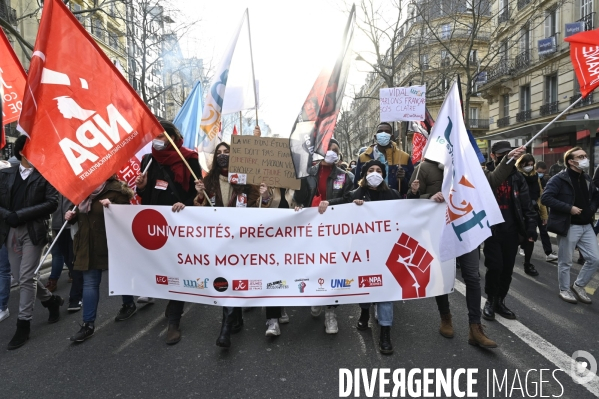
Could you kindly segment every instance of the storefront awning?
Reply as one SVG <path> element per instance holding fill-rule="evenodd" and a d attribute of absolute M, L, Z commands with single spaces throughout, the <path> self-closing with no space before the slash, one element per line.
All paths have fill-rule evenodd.
<path fill-rule="evenodd" d="M 586 130 L 593 132 L 597 132 L 599 125 L 599 119 L 581 119 L 577 120 L 565 120 L 557 121 L 552 125 L 543 133 L 543 137 L 547 137 L 557 135 L 574 132 Z M 531 124 L 523 126 L 510 130 L 498 133 L 487 135 L 483 137 L 478 137 L 478 139 L 491 140 L 504 140 L 518 138 L 524 138 L 528 139 L 543 129 L 548 123 L 531 123 Z"/>

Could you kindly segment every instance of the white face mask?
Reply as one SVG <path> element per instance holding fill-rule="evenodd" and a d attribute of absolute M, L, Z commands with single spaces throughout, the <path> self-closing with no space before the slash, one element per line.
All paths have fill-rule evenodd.
<path fill-rule="evenodd" d="M 578 161 L 578 168 L 584 171 L 585 172 L 589 170 L 590 162 L 588 158 Z"/>
<path fill-rule="evenodd" d="M 155 150 L 159 151 L 164 150 L 167 146 L 167 144 L 161 140 L 157 139 L 154 139 L 152 142 L 152 146 Z"/>
<path fill-rule="evenodd" d="M 328 150 L 324 158 L 324 161 L 329 164 L 333 164 L 337 162 L 338 158 L 338 156 L 336 152 Z"/>
<path fill-rule="evenodd" d="M 383 179 L 382 175 L 377 172 L 374 172 L 367 175 L 366 178 L 368 185 L 372 187 L 377 187 L 382 183 L 384 179 Z"/>
<path fill-rule="evenodd" d="M 527 167 L 523 167 L 523 171 L 527 173 L 531 172 L 533 170 L 533 166 L 525 166 Z"/>

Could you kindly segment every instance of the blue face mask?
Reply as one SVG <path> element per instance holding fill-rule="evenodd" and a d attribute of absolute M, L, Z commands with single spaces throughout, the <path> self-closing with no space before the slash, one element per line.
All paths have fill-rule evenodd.
<path fill-rule="evenodd" d="M 544 173 L 538 173 L 538 177 L 541 178 L 545 177 L 544 176 Z"/>
<path fill-rule="evenodd" d="M 389 144 L 391 137 L 392 136 L 388 133 L 381 132 L 376 134 L 376 140 L 378 144 L 382 146 L 386 146 Z"/>

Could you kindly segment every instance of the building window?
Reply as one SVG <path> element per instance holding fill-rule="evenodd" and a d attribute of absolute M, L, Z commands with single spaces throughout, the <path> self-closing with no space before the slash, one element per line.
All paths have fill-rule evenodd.
<path fill-rule="evenodd" d="M 104 40 L 104 30 L 102 20 L 98 19 L 93 19 L 92 22 L 92 34 L 96 37 L 101 40 Z"/>
<path fill-rule="evenodd" d="M 441 82 L 441 90 L 445 92 L 446 91 L 449 89 L 449 80 L 447 78 L 443 78 Z"/>
<path fill-rule="evenodd" d="M 470 110 L 469 115 L 470 121 L 477 120 L 479 119 L 479 110 L 480 109 L 471 107 Z"/>
<path fill-rule="evenodd" d="M 423 70 L 427 70 L 428 68 L 428 58 L 427 54 L 422 54 L 420 57 L 420 61 L 422 71 Z"/>
<path fill-rule="evenodd" d="M 449 24 L 445 24 L 441 26 L 441 39 L 447 39 L 450 37 L 451 31 L 451 25 Z"/>
<path fill-rule="evenodd" d="M 521 86 L 520 91 L 520 110 L 521 112 L 530 110 L 531 104 L 531 96 L 530 85 L 525 85 L 527 86 Z"/>
<path fill-rule="evenodd" d="M 500 45 L 499 52 L 500 60 L 503 61 L 507 61 L 508 57 L 508 40 L 506 39 L 507 40 L 503 40 Z"/>
<path fill-rule="evenodd" d="M 547 38 L 551 37 L 555 35 L 557 31 L 557 21 L 558 23 L 557 14 L 557 8 L 553 8 L 553 9 L 547 11 L 545 17 L 545 24 L 544 28 L 545 32 L 545 38 Z"/>
<path fill-rule="evenodd" d="M 558 101 L 558 84 L 557 75 L 550 75 L 545 77 L 545 104 L 553 103 Z"/>
<path fill-rule="evenodd" d="M 478 64 L 478 59 L 477 50 L 471 50 L 470 53 L 469 60 L 471 64 Z"/>
<path fill-rule="evenodd" d="M 593 0 L 580 0 L 580 18 L 583 18 L 593 12 Z"/>
<path fill-rule="evenodd" d="M 509 115 L 509 109 L 510 109 L 509 105 L 510 99 L 509 100 L 510 95 L 508 94 L 506 94 L 502 96 L 502 110 L 503 114 L 502 117 L 508 117 Z"/>
<path fill-rule="evenodd" d="M 530 28 L 527 24 L 521 29 L 520 34 L 520 42 L 519 40 L 520 53 L 522 53 L 529 52 L 530 48 Z"/>
<path fill-rule="evenodd" d="M 109 31 L 108 34 L 108 43 L 110 47 L 116 50 L 120 49 L 119 48 L 119 43 L 118 36 L 115 32 Z"/>

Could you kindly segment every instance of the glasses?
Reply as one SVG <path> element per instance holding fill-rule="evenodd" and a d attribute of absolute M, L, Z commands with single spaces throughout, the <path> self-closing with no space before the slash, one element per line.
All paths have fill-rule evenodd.
<path fill-rule="evenodd" d="M 587 159 L 587 155 L 585 153 L 584 155 L 580 155 L 572 157 L 575 159 L 581 159 L 579 160 Z"/>

